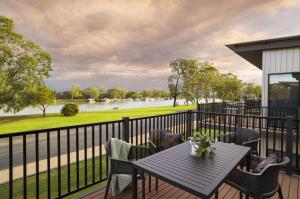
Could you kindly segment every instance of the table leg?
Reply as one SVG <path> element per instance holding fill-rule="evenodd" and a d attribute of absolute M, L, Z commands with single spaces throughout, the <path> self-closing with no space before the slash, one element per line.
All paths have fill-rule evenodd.
<path fill-rule="evenodd" d="M 146 178 L 145 180 L 145 175 L 146 174 L 142 173 L 143 177 L 142 182 L 142 199 L 145 199 L 145 182 Z"/>
<path fill-rule="evenodd" d="M 137 199 L 137 170 L 138 169 L 134 168 L 132 170 L 132 199 Z"/>
<path fill-rule="evenodd" d="M 151 186 L 152 188 L 151 181 L 151 175 L 149 175 L 149 187 L 148 185 L 149 189 L 149 192 L 151 192 Z"/>

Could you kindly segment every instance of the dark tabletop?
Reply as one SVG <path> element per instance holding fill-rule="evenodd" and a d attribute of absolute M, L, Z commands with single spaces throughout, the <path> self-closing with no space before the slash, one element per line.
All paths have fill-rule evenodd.
<path fill-rule="evenodd" d="M 169 183 L 193 194 L 197 196 L 206 198 L 211 196 L 218 188 L 229 174 L 247 154 L 251 148 L 238 145 L 218 142 L 213 145 L 216 147 L 216 156 L 212 158 L 204 157 L 197 158 L 189 156 L 189 143 L 187 142 L 171 148 L 155 154 L 143 159 L 134 162 L 133 165 L 136 169 L 139 169 Z"/>

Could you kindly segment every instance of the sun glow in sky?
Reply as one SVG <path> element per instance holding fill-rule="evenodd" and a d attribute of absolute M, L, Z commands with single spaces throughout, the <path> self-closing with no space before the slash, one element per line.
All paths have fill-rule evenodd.
<path fill-rule="evenodd" d="M 44 49 L 51 53 L 53 60 L 53 70 L 52 75 L 47 84 L 59 90 L 68 89 L 72 83 L 79 83 L 82 87 L 93 86 L 113 87 L 117 86 L 132 89 L 157 88 L 167 88 L 167 78 L 170 72 L 169 67 L 170 60 L 177 58 L 189 58 L 212 62 L 221 72 L 231 72 L 244 81 L 261 83 L 261 71 L 229 50 L 223 45 L 231 43 L 295 35 L 300 35 L 300 0 L 237 0 L 233 1 L 209 0 L 164 0 L 158 1 L 144 0 L 109 0 L 105 1 L 95 0 L 0 0 L 0 13 L 9 17 L 15 21 L 17 31 L 37 43 Z"/>

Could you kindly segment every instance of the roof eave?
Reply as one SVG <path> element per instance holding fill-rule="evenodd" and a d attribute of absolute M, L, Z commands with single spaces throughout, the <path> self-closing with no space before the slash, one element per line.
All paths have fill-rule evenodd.
<path fill-rule="evenodd" d="M 300 35 L 296 36 L 280 38 L 279 38 L 264 40 L 254 41 L 241 43 L 229 44 L 225 46 L 227 47 L 248 61 L 260 69 L 262 69 L 262 54 L 264 50 L 272 50 L 276 49 L 289 48 L 300 47 Z"/>

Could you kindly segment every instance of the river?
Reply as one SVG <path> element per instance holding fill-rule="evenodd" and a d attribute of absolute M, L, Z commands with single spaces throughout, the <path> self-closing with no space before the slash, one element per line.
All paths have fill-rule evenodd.
<path fill-rule="evenodd" d="M 153 107 L 166 106 L 170 106 L 173 104 L 173 100 L 153 99 L 151 99 L 147 101 L 130 101 L 124 100 L 121 102 L 96 102 L 92 103 L 86 102 L 80 101 L 82 102 L 76 102 L 79 106 L 80 113 L 81 112 L 90 112 L 107 110 L 111 110 L 115 107 L 118 107 L 118 109 L 138 108 Z M 42 114 L 42 112 L 39 108 L 35 107 L 28 107 L 23 110 L 15 114 L 11 112 L 6 113 L 1 110 L 0 111 L 0 117 L 3 116 L 25 115 L 29 115 Z M 51 105 L 47 108 L 46 113 L 59 113 L 64 104 L 69 103 L 66 101 L 59 101 L 55 104 Z M 185 100 L 181 99 L 180 99 L 176 101 L 178 105 L 184 105 Z M 200 100 L 203 101 L 204 104 L 204 100 Z"/>

